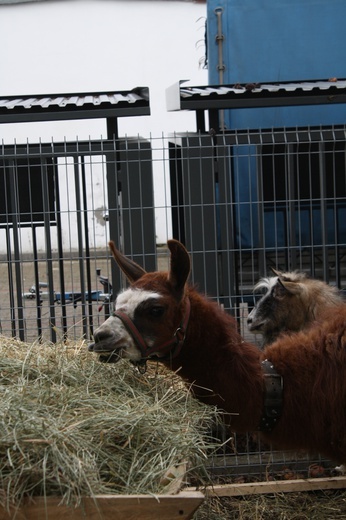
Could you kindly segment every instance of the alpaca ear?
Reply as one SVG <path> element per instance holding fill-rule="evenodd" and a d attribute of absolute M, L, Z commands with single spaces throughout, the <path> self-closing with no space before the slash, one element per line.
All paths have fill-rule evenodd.
<path fill-rule="evenodd" d="M 282 279 L 281 280 L 279 277 L 277 286 L 280 287 L 279 292 L 281 291 L 281 295 L 283 295 L 283 292 L 289 292 L 289 293 L 297 295 L 302 293 L 304 289 L 303 285 L 299 283 L 291 281 L 286 281 Z"/>
<path fill-rule="evenodd" d="M 143 276 L 147 272 L 143 268 L 133 261 L 121 253 L 116 247 L 114 242 L 110 240 L 109 246 L 113 256 L 116 262 L 127 278 L 131 284 Z"/>
<path fill-rule="evenodd" d="M 180 299 L 183 295 L 185 285 L 190 273 L 191 264 L 190 261 L 190 257 L 185 247 L 179 241 L 175 240 L 169 240 L 167 244 L 171 254 L 170 266 L 170 270 L 168 278 L 173 287 L 177 293 Z"/>
<path fill-rule="evenodd" d="M 280 278 L 281 277 L 283 273 L 281 271 L 277 270 L 272 267 L 270 267 L 271 271 L 275 274 L 274 275 Z"/>

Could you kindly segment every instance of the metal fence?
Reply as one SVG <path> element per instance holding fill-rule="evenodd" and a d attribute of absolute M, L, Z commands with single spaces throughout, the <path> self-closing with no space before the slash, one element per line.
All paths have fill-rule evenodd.
<path fill-rule="evenodd" d="M 120 273 L 112 267 L 108 259 L 107 242 L 110 236 L 124 249 L 148 269 L 155 269 L 156 249 L 151 145 L 146 139 L 127 140 L 23 145 L 4 145 L 1 150 L 0 177 L 1 211 L 0 215 L 1 261 L 1 331 L 27 341 L 41 336 L 56 342 L 57 336 L 89 337 L 99 316 L 98 310 L 102 305 L 107 312 L 110 295 L 109 290 L 100 284 L 99 273 L 108 277 L 110 282 L 118 288 L 121 284 Z"/>
<path fill-rule="evenodd" d="M 149 270 L 166 268 L 167 252 L 159 243 L 172 236 L 184 242 L 192 257 L 192 282 L 236 316 L 243 334 L 247 337 L 246 316 L 254 303 L 253 286 L 272 266 L 284 270 L 299 269 L 340 287 L 344 286 L 346 242 L 346 127 L 224 133 L 213 135 L 185 134 L 150 138 L 2 145 L 0 157 L 0 325 L 2 334 L 28 340 L 90 337 L 95 326 L 110 312 L 111 286 L 100 283 L 100 274 L 107 277 L 115 293 L 123 286 L 122 277 L 109 256 L 107 243 L 110 237 L 127 253 Z M 249 473 L 250 469 L 262 478 L 268 467 L 307 464 L 284 454 L 277 456 L 270 451 L 263 452 L 250 436 L 237 442 L 236 456 L 232 445 L 213 461 L 213 470 L 218 473 Z M 163 239 L 157 236 L 158 222 Z"/>

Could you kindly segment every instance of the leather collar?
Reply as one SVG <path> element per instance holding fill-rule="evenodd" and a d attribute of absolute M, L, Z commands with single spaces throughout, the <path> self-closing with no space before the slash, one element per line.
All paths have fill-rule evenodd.
<path fill-rule="evenodd" d="M 282 376 L 278 374 L 274 366 L 270 361 L 266 359 L 261 363 L 264 376 L 265 387 L 264 392 L 264 403 L 262 416 L 258 428 L 259 431 L 267 432 L 271 432 L 277 423 L 282 413 L 283 401 L 283 380 Z"/>

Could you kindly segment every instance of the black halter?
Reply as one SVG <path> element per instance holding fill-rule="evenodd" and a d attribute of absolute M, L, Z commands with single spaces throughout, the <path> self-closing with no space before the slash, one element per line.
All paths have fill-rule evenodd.
<path fill-rule="evenodd" d="M 119 318 L 123 323 L 135 342 L 141 353 L 141 359 L 133 364 L 144 367 L 144 372 L 147 360 L 152 359 L 163 361 L 168 358 L 172 359 L 179 355 L 185 340 L 190 314 L 190 300 L 186 299 L 186 306 L 185 315 L 182 321 L 176 329 L 171 339 L 160 345 L 148 346 L 145 340 L 129 316 L 125 313 L 121 311 L 113 311 L 112 316 Z"/>

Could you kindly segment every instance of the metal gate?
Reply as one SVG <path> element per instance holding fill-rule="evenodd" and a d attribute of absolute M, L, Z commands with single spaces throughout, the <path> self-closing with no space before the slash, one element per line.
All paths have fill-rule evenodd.
<path fill-rule="evenodd" d="M 156 249 L 151 149 L 150 142 L 144 139 L 133 139 L 119 140 L 3 146 L 0 161 L 0 231 L 2 243 L 7 245 L 2 260 L 1 332 L 25 339 L 32 339 L 44 335 L 54 341 L 68 332 L 74 337 L 89 337 L 93 330 L 94 322 L 101 316 L 97 309 L 110 301 L 99 282 L 99 273 L 107 276 L 116 291 L 121 287 L 121 276 L 116 268 L 111 274 L 107 243 L 110 237 L 126 252 L 138 260 L 149 270 L 156 269 Z M 105 305 L 106 312 L 110 305 Z"/>

